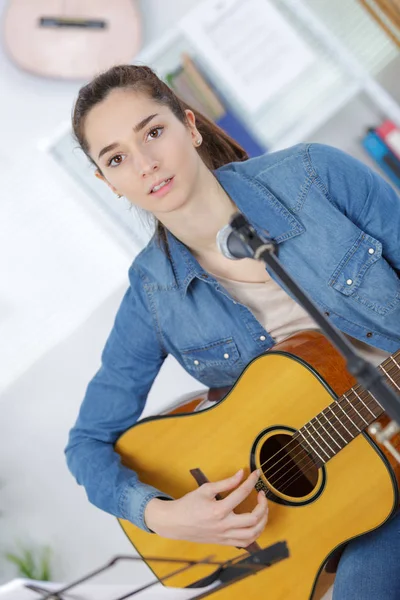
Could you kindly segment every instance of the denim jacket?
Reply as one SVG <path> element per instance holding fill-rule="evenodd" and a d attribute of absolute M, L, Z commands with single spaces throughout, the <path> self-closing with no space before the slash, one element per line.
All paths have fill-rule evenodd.
<path fill-rule="evenodd" d="M 149 390 L 167 355 L 172 354 L 189 373 L 207 387 L 231 386 L 249 362 L 273 346 L 274 341 L 246 306 L 236 302 L 218 282 L 200 266 L 188 249 L 168 233 L 170 257 L 152 240 L 134 261 L 129 271 L 130 285 L 123 299 L 102 355 L 101 367 L 89 384 L 75 425 L 71 430 L 66 452 L 68 466 L 80 485 L 85 486 L 89 500 L 99 507 L 148 531 L 144 519 L 144 510 L 150 499 L 164 495 L 161 491 L 141 482 L 133 471 L 121 465 L 113 446 L 120 435 L 137 421 L 144 407 Z M 392 187 L 367 166 L 338 149 L 320 144 L 300 144 L 284 150 L 224 166 L 215 171 L 215 176 L 237 206 L 259 233 L 270 235 L 277 244 L 279 258 L 285 268 L 340 330 L 360 340 L 392 353 L 400 348 L 400 202 Z"/>

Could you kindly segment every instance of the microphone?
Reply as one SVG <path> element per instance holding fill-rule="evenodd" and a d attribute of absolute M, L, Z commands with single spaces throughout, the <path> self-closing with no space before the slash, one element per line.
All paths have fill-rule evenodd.
<path fill-rule="evenodd" d="M 242 241 L 237 232 L 233 229 L 231 225 L 228 224 L 218 231 L 216 238 L 217 246 L 220 252 L 227 258 L 233 260 L 237 260 L 248 257 L 252 257 L 253 255 L 247 245 Z"/>
<path fill-rule="evenodd" d="M 238 212 L 232 216 L 229 224 L 224 226 L 217 234 L 216 239 L 218 249 L 225 257 L 233 260 L 237 260 L 245 258 L 253 258 L 260 259 L 257 252 L 261 246 L 263 250 L 270 250 L 274 248 L 272 240 L 259 237 L 254 229 L 246 219 L 242 213 Z"/>

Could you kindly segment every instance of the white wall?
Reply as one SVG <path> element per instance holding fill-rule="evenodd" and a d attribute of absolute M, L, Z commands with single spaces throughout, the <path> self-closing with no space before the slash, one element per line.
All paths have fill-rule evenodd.
<path fill-rule="evenodd" d="M 126 286 L 125 273 L 119 286 L 110 285 L 109 292 L 85 322 L 33 364 L 0 395 L 0 583 L 14 577 L 15 568 L 3 559 L 4 551 L 15 551 L 18 540 L 32 546 L 50 544 L 54 550 L 54 576 L 60 580 L 69 580 L 99 566 L 116 554 L 129 552 L 131 548 L 115 519 L 89 505 L 82 488 L 78 487 L 66 468 L 63 453 L 68 431 L 76 417 L 87 383 L 99 366 L 100 354 Z M 81 83 L 41 79 L 21 71 L 8 60 L 5 50 L 0 48 L 0 126 L 1 134 L 0 165 L 1 197 L 22 208 L 27 199 L 31 205 L 40 204 L 45 197 L 58 206 L 61 216 L 69 202 L 82 202 L 83 216 L 97 216 L 84 193 L 56 170 L 38 149 L 38 142 L 52 136 L 61 123 L 69 119 L 72 104 Z M 150 43 L 196 4 L 196 0 L 144 0 L 140 4 L 142 9 L 145 43 Z M 168 361 L 152 391 L 146 411 L 154 412 L 184 392 L 201 387 L 173 361 Z M 110 579 L 131 581 L 139 576 L 145 579 L 147 568 L 129 565 L 110 574 Z M 0 0 L 0 21 L 6 5 L 5 0 Z M 20 300 L 29 303 L 29 288 Z M 126 253 L 126 269 L 133 258 Z M 32 251 L 32 247 L 23 247 L 27 257 Z M 105 268 L 104 280 L 110 275 Z M 117 267 L 122 267 L 123 257 Z M 112 226 L 107 232 L 113 234 Z M 2 339 L 3 348 L 7 341 Z"/>
<path fill-rule="evenodd" d="M 106 562 L 115 554 L 130 552 L 131 548 L 115 519 L 90 505 L 82 488 L 77 486 L 66 467 L 63 454 L 69 428 L 73 424 L 88 381 L 98 367 L 100 354 L 124 289 L 123 287 L 112 294 L 92 315 L 83 326 L 34 364 L 2 397 L 0 473 L 3 486 L 0 492 L 0 504 L 3 515 L 0 519 L 0 551 L 13 547 L 16 540 L 34 544 L 50 544 L 56 553 L 56 575 L 58 579 L 76 577 Z M 176 362 L 171 360 L 164 368 L 152 390 L 146 410 L 147 415 L 168 404 L 179 394 L 202 387 L 189 377 Z M 120 581 L 123 573 L 129 582 L 129 570 L 136 574 L 138 566 L 115 570 Z M 1 576 L 3 580 L 11 576 L 13 569 L 1 561 Z"/>

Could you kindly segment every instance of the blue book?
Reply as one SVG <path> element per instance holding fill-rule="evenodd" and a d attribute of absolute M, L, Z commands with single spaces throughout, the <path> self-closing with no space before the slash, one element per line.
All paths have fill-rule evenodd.
<path fill-rule="evenodd" d="M 368 153 L 375 161 L 384 172 L 393 182 L 396 186 L 400 188 L 400 162 L 396 156 L 388 147 L 373 129 L 370 129 L 362 141 L 362 144 Z"/>
<path fill-rule="evenodd" d="M 250 157 L 258 156 L 267 152 L 267 148 L 260 143 L 241 119 L 235 113 L 222 93 L 210 79 L 208 75 L 196 59 L 191 59 L 197 70 L 223 104 L 225 111 L 215 122 L 222 129 L 237 142 L 241 145 Z"/>
<path fill-rule="evenodd" d="M 243 124 L 233 113 L 227 110 L 215 123 L 237 142 L 241 145 L 250 157 L 258 156 L 265 153 L 266 149 L 261 146 L 250 133 L 248 129 Z"/>

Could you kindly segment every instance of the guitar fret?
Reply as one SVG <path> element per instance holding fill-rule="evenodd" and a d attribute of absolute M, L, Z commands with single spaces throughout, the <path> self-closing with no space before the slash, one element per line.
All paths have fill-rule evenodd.
<path fill-rule="evenodd" d="M 326 445 L 327 445 L 324 439 L 319 432 L 315 427 L 311 420 L 309 423 L 309 424 L 315 431 L 315 432 Z M 314 438 L 315 441 L 321 449 L 326 455 L 328 458 L 329 459 L 331 458 L 330 454 L 324 449 L 315 437 Z"/>
<path fill-rule="evenodd" d="M 313 459 L 320 466 L 326 463 L 372 423 L 385 411 L 370 391 L 357 384 L 332 403 L 296 432 L 303 438 L 299 442 Z M 395 354 L 389 357 L 378 367 L 386 377 L 400 392 L 400 349 Z M 353 417 L 351 411 L 355 411 Z"/>
<path fill-rule="evenodd" d="M 334 411 L 333 410 L 332 406 L 328 406 L 325 410 L 329 410 L 333 415 L 337 422 L 345 429 L 347 429 L 345 427 L 338 418 Z M 341 434 L 339 430 L 335 427 L 334 428 L 337 433 L 341 438 L 344 442 L 346 446 L 347 444 L 350 440 L 346 440 Z M 330 422 L 332 422 L 328 420 L 330 419 L 326 419 Z"/>
<path fill-rule="evenodd" d="M 315 418 L 320 425 L 329 436 L 332 440 L 338 447 L 339 449 L 343 449 L 325 427 L 323 423 L 318 419 L 318 414 Z M 322 411 L 321 416 L 324 416 L 326 421 L 329 421 Z M 335 454 L 335 451 L 329 446 L 334 454 Z"/>
<path fill-rule="evenodd" d="M 327 462 L 323 459 L 321 457 L 317 451 L 313 447 L 306 438 L 303 433 L 301 429 L 298 431 L 305 441 L 308 447 L 311 448 L 312 452 L 314 452 L 318 457 L 321 461 L 323 463 Z M 306 427 L 301 428 L 304 430 L 305 428 Z"/>
<path fill-rule="evenodd" d="M 335 405 L 336 406 L 340 407 L 339 408 L 351 423 L 355 426 L 354 424 L 348 416 L 347 414 L 340 405 L 340 403 L 338 400 Z M 343 426 L 352 438 L 354 439 L 355 436 L 349 431 L 342 421 L 341 422 Z"/>
<path fill-rule="evenodd" d="M 371 391 L 362 390 L 365 392 L 371 397 L 379 412 L 378 411 L 378 416 L 380 416 L 384 411 L 383 407 L 380 404 Z M 382 368 L 382 366 L 379 367 Z"/>
<path fill-rule="evenodd" d="M 375 415 L 373 412 L 367 405 L 360 396 L 355 389 L 356 388 L 351 388 L 351 390 L 356 396 L 363 405 L 375 419 L 376 419 L 378 415 Z"/>
<path fill-rule="evenodd" d="M 310 422 L 303 427 L 304 431 L 308 434 L 309 438 L 308 442 L 311 447 L 318 456 L 323 462 L 327 462 L 325 458 L 321 457 L 320 452 L 311 444 L 316 443 L 320 450 L 330 458 L 318 442 L 313 436 L 312 434 L 307 428 L 310 424 Z"/>
<path fill-rule="evenodd" d="M 377 406 L 378 406 L 380 410 L 380 414 L 382 414 L 382 412 L 384 412 L 383 408 L 379 403 L 375 397 L 372 393 L 372 392 L 368 391 L 370 392 L 368 392 L 375 402 Z"/>
<path fill-rule="evenodd" d="M 355 407 L 354 403 L 351 403 L 347 397 L 346 394 L 342 394 L 344 395 L 342 396 L 350 406 L 364 422 L 367 426 L 368 425 L 370 424 L 366 421 Z"/>
<path fill-rule="evenodd" d="M 382 364 L 381 368 L 384 373 L 390 380 L 394 385 L 396 388 L 400 390 L 400 386 L 398 386 L 396 382 L 389 374 L 384 368 Z"/>
<path fill-rule="evenodd" d="M 399 365 L 394 357 L 396 355 L 393 355 L 389 357 L 395 364 L 400 370 L 400 365 Z"/>

